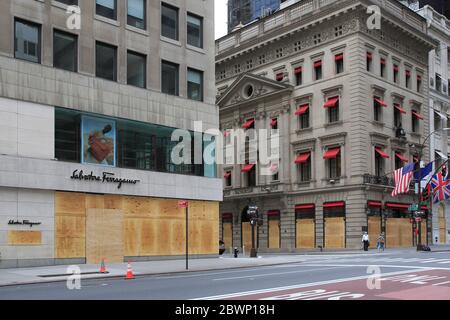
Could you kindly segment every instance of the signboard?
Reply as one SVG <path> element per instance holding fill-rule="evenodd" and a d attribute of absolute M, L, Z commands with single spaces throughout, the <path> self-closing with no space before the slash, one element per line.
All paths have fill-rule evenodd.
<path fill-rule="evenodd" d="M 411 204 L 408 209 L 408 211 L 417 211 L 418 209 L 418 204 Z"/>
<path fill-rule="evenodd" d="M 82 163 L 89 164 L 95 164 L 109 166 L 116 166 L 116 126 L 115 121 L 109 119 L 84 116 L 82 118 L 82 154 Z"/>
<path fill-rule="evenodd" d="M 132 184 L 134 185 L 141 181 L 137 179 L 122 178 L 116 177 L 114 173 L 108 172 L 104 172 L 100 175 L 95 175 L 92 170 L 88 173 L 86 173 L 81 170 L 75 169 L 69 179 L 75 180 L 86 181 L 91 181 L 105 183 L 116 183 L 119 190 L 123 184 Z"/>

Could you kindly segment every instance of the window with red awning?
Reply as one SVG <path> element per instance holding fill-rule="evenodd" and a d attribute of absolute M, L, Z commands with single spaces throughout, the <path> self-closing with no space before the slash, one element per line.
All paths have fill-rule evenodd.
<path fill-rule="evenodd" d="M 342 54 L 337 54 L 339 55 L 335 55 L 335 61 L 339 61 L 344 59 L 344 55 Z"/>
<path fill-rule="evenodd" d="M 294 74 L 297 74 L 295 75 L 302 73 L 303 69 L 302 71 L 302 67 L 296 67 L 294 70 Z"/>
<path fill-rule="evenodd" d="M 328 99 L 328 101 L 324 104 L 323 108 L 335 107 L 339 100 L 339 97 L 335 97 Z"/>
<path fill-rule="evenodd" d="M 367 59 L 372 60 L 373 56 L 371 52 L 367 52 Z"/>
<path fill-rule="evenodd" d="M 296 157 L 295 162 L 297 164 L 306 163 L 309 159 L 311 155 L 311 152 L 307 152 L 305 153 L 300 154 Z"/>
<path fill-rule="evenodd" d="M 382 151 L 381 148 L 377 147 L 375 147 L 375 151 L 383 158 L 390 158 L 388 154 Z"/>
<path fill-rule="evenodd" d="M 248 164 L 244 166 L 241 171 L 244 172 L 248 172 L 252 170 L 254 168 L 255 164 Z"/>
<path fill-rule="evenodd" d="M 388 208 L 395 209 L 408 209 L 410 205 L 411 204 L 394 203 L 386 203 L 386 207 Z"/>
<path fill-rule="evenodd" d="M 379 98 L 375 97 L 374 100 L 374 101 L 380 105 L 380 106 L 387 107 L 387 105 L 384 101 Z"/>
<path fill-rule="evenodd" d="M 314 68 L 317 68 L 322 66 L 322 62 L 320 59 L 318 62 L 317 60 L 314 64 Z"/>
<path fill-rule="evenodd" d="M 411 76 L 411 72 L 408 70 L 406 70 L 405 73 L 407 77 L 410 77 Z"/>
<path fill-rule="evenodd" d="M 399 71 L 399 67 L 396 65 L 395 64 L 393 68 L 395 72 L 398 72 Z"/>
<path fill-rule="evenodd" d="M 276 80 L 279 81 L 283 80 L 284 76 L 284 73 L 278 73 L 276 76 Z"/>
<path fill-rule="evenodd" d="M 277 118 L 273 118 L 271 121 L 270 127 L 271 125 L 272 129 L 273 127 L 277 126 L 278 122 L 278 119 Z"/>
<path fill-rule="evenodd" d="M 268 217 L 270 217 L 275 218 L 280 216 L 280 211 L 278 210 L 271 210 L 267 212 Z"/>
<path fill-rule="evenodd" d="M 382 206 L 382 202 L 380 201 L 370 201 L 370 199 L 367 203 L 368 207 L 370 207 L 381 208 Z"/>
<path fill-rule="evenodd" d="M 332 159 L 336 158 L 338 154 L 339 154 L 341 149 L 339 148 L 331 148 L 333 149 L 328 149 L 325 153 L 323 157 L 325 159 Z"/>
<path fill-rule="evenodd" d="M 409 162 L 408 159 L 401 154 L 399 153 L 395 153 L 395 156 L 399 159 L 404 162 Z"/>
<path fill-rule="evenodd" d="M 297 210 L 313 209 L 315 208 L 315 205 L 313 204 L 298 204 L 300 205 L 296 205 L 295 208 Z"/>
<path fill-rule="evenodd" d="M 226 171 L 224 174 L 224 178 L 227 179 L 231 176 L 231 172 L 230 171 Z"/>
<path fill-rule="evenodd" d="M 416 118 L 422 120 L 424 119 L 422 115 L 421 115 L 416 111 L 413 110 L 412 113 Z"/>
<path fill-rule="evenodd" d="M 383 58 L 380 59 L 380 64 L 385 65 L 386 65 L 386 60 Z"/>
<path fill-rule="evenodd" d="M 246 121 L 242 126 L 243 129 L 247 129 L 253 125 L 254 123 L 254 119 L 250 119 Z"/>
<path fill-rule="evenodd" d="M 341 201 L 337 202 L 332 202 L 324 203 L 323 208 L 338 208 L 343 207 L 345 206 L 345 202 Z"/>
<path fill-rule="evenodd" d="M 306 113 L 309 109 L 309 104 L 304 104 L 300 106 L 298 106 L 300 107 L 296 110 L 295 115 L 298 116 Z"/>
<path fill-rule="evenodd" d="M 394 108 L 398 110 L 400 112 L 404 114 L 406 114 L 406 111 L 398 104 L 394 104 Z"/>

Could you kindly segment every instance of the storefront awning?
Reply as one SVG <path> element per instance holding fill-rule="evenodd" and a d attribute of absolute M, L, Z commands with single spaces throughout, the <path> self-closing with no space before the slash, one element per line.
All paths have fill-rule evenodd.
<path fill-rule="evenodd" d="M 331 98 L 325 103 L 323 107 L 325 108 L 334 107 L 335 107 L 338 101 L 339 101 L 339 97 L 335 97 Z"/>
<path fill-rule="evenodd" d="M 382 65 L 386 65 L 386 60 L 383 58 L 380 59 L 380 64 Z"/>
<path fill-rule="evenodd" d="M 401 154 L 397 153 L 395 153 L 395 156 L 402 161 L 407 162 L 409 162 L 408 159 Z"/>
<path fill-rule="evenodd" d="M 252 170 L 255 165 L 256 164 L 248 164 L 244 166 L 241 171 L 244 172 L 248 172 Z"/>
<path fill-rule="evenodd" d="M 231 213 L 223 213 L 222 215 L 222 219 L 232 219 L 233 214 Z"/>
<path fill-rule="evenodd" d="M 325 153 L 323 157 L 325 159 L 332 159 L 337 157 L 337 156 L 340 152 L 340 148 L 335 148 L 331 149 L 328 149 Z"/>
<path fill-rule="evenodd" d="M 276 210 L 271 210 L 267 212 L 267 215 L 270 217 L 279 217 L 280 215 L 280 211 Z"/>
<path fill-rule="evenodd" d="M 296 205 L 295 208 L 297 210 L 313 209 L 315 208 L 315 205 L 313 204 L 298 204 L 300 205 Z"/>
<path fill-rule="evenodd" d="M 388 208 L 395 209 L 408 209 L 410 205 L 411 204 L 394 203 L 386 203 L 386 207 Z"/>
<path fill-rule="evenodd" d="M 298 106 L 300 107 L 296 110 L 295 115 L 298 116 L 306 113 L 309 109 L 309 104 L 305 104 L 300 106 Z"/>
<path fill-rule="evenodd" d="M 296 157 L 295 162 L 297 164 L 306 163 L 310 157 L 311 156 L 311 152 L 307 152 L 305 153 L 300 154 Z"/>
<path fill-rule="evenodd" d="M 382 206 L 382 202 L 380 201 L 370 201 L 370 199 L 367 203 L 368 207 L 370 207 L 381 208 Z"/>
<path fill-rule="evenodd" d="M 380 105 L 380 106 L 387 107 L 387 104 L 382 100 L 378 98 L 374 98 L 374 101 Z"/>
<path fill-rule="evenodd" d="M 406 114 L 406 111 L 398 104 L 394 104 L 394 108 L 398 110 L 400 112 L 404 114 Z"/>
<path fill-rule="evenodd" d="M 247 129 L 251 126 L 253 125 L 254 121 L 254 119 L 250 119 L 246 121 L 242 126 L 243 129 Z"/>
<path fill-rule="evenodd" d="M 377 147 L 375 147 L 375 151 L 383 158 L 390 158 L 388 154 L 382 151 L 381 148 Z"/>
<path fill-rule="evenodd" d="M 345 206 L 345 202 L 341 201 L 339 202 L 333 202 L 325 203 L 323 206 L 323 208 L 332 208 L 343 207 Z"/>

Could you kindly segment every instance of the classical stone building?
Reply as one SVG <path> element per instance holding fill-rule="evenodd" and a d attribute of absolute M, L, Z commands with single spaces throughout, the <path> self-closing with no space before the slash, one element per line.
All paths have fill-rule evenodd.
<path fill-rule="evenodd" d="M 240 154 L 246 164 L 224 164 L 221 170 L 224 177 L 224 201 L 221 205 L 221 235 L 227 246 L 245 247 L 246 253 L 251 245 L 251 228 L 246 210 L 248 205 L 257 205 L 263 221 L 257 228 L 256 239 L 260 251 L 291 251 L 319 248 L 360 248 L 362 231 L 369 231 L 372 247 L 381 231 L 386 232 L 387 247 L 414 246 L 416 225 L 410 219 L 409 206 L 418 197 L 412 192 L 391 198 L 393 188 L 392 171 L 415 159 L 420 148 L 425 162 L 429 159 L 429 150 L 420 146 L 429 129 L 428 94 L 428 53 L 437 44 L 427 35 L 426 20 L 397 1 L 363 0 L 302 0 L 216 41 L 216 80 L 221 130 L 241 129 L 277 129 L 280 136 L 279 165 L 270 165 L 274 175 L 261 175 L 262 165 L 250 162 L 247 148 Z M 380 29 L 369 27 L 367 8 L 372 4 L 381 8 Z M 430 240 L 430 218 L 421 222 L 422 242 Z"/>
<path fill-rule="evenodd" d="M 222 181 L 216 178 L 215 166 L 204 163 L 175 165 L 171 159 L 171 150 L 178 142 L 171 139 L 172 132 L 177 128 L 194 131 L 194 120 L 202 121 L 204 130 L 218 127 L 218 109 L 215 104 L 213 1 L 83 0 L 0 0 L 0 267 L 8 267 L 76 263 L 97 263 L 104 257 L 106 262 L 150 259 L 155 257 L 185 255 L 185 210 L 178 206 L 178 199 L 188 199 L 190 208 L 190 254 L 195 255 L 217 255 L 219 234 L 218 227 L 219 203 L 222 199 Z"/>

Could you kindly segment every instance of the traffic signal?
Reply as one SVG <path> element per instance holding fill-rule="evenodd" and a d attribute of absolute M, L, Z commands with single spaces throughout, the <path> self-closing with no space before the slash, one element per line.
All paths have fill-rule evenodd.
<path fill-rule="evenodd" d="M 446 177 L 447 173 L 447 168 L 445 164 L 442 166 L 441 172 L 443 177 Z"/>

